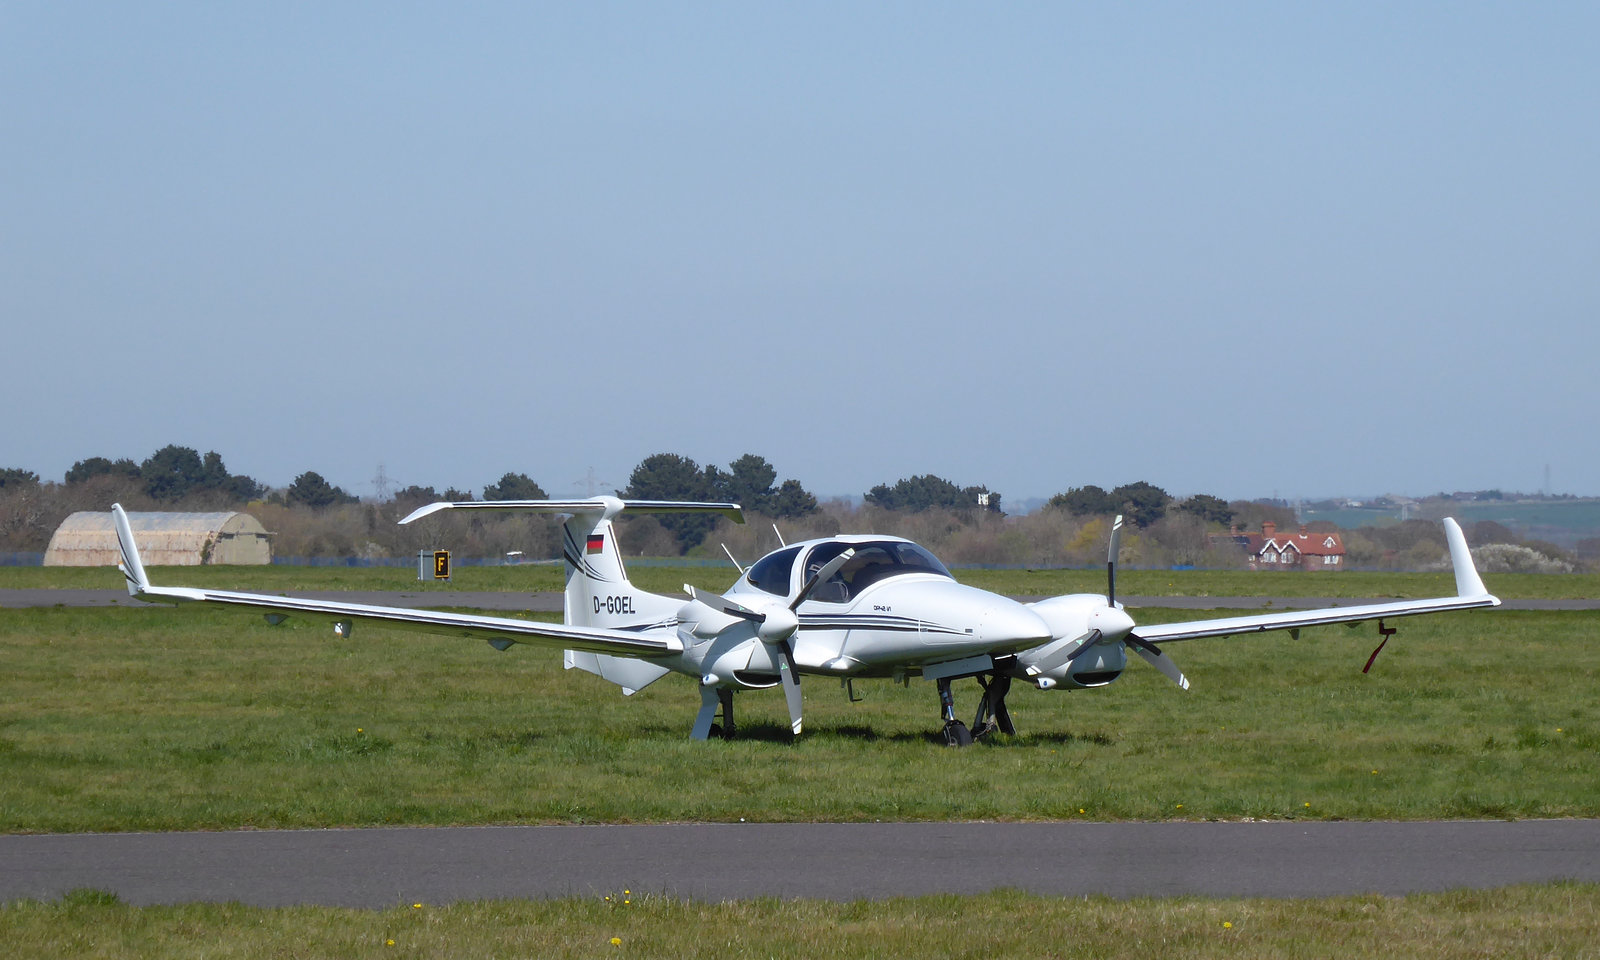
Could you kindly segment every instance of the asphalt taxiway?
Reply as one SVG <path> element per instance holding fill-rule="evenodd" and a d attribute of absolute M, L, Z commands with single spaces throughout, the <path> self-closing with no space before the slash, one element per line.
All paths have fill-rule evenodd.
<path fill-rule="evenodd" d="M 23 898 L 50 899 L 80 887 L 110 891 L 132 904 L 235 901 L 260 906 L 303 904 L 379 908 L 403 903 L 648 893 L 711 901 L 765 897 L 843 900 L 1014 889 L 1049 895 L 1314 897 L 1366 893 L 1398 894 L 1566 879 L 1600 881 L 1600 820 L 1551 821 L 1323 822 L 700 824 L 370 829 L 188 833 L 0 836 L 0 902 Z"/>

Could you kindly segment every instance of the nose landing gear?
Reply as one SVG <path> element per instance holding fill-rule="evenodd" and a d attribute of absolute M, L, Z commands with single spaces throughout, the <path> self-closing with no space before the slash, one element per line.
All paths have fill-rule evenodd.
<path fill-rule="evenodd" d="M 941 715 L 945 722 L 943 732 L 947 746 L 956 747 L 970 746 L 973 741 L 972 735 L 966 726 L 955 716 L 953 695 L 951 691 L 949 678 L 939 678 L 937 683 L 941 706 Z"/>

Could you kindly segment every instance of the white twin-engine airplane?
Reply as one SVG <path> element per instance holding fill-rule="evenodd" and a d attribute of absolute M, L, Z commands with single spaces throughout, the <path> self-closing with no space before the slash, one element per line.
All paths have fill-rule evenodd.
<path fill-rule="evenodd" d="M 733 691 L 783 686 L 794 733 L 802 729 L 801 676 L 907 678 L 918 675 L 937 684 L 946 743 L 963 746 L 992 731 L 1015 732 L 1004 700 L 1014 680 L 1042 689 L 1106 687 L 1123 673 L 1129 648 L 1186 690 L 1189 682 L 1160 646 L 1170 642 L 1495 606 L 1474 566 L 1464 536 L 1453 519 L 1444 520 L 1457 587 L 1453 597 L 1184 622 L 1138 627 L 1115 599 L 1115 568 L 1122 518 L 1115 522 L 1110 540 L 1107 595 L 1064 595 L 1026 604 L 957 582 L 939 560 L 914 542 L 891 536 L 839 536 L 786 545 L 749 566 L 724 596 L 686 586 L 690 599 L 647 593 L 630 584 L 617 549 L 612 519 L 625 510 L 648 512 L 712 511 L 744 522 L 738 504 L 632 501 L 601 497 L 586 500 L 446 502 L 420 508 L 400 522 L 405 524 L 444 510 L 517 510 L 569 514 L 562 530 L 566 577 L 564 624 L 150 584 L 121 505 L 112 507 L 130 595 L 149 602 L 208 602 L 259 610 L 275 625 L 291 614 L 331 619 L 337 636 L 348 637 L 356 620 L 433 633 L 485 639 L 499 651 L 521 642 L 565 649 L 565 665 L 594 673 L 632 694 L 672 671 L 696 678 L 703 699 L 690 736 L 733 735 Z M 975 677 L 984 692 L 971 731 L 956 718 L 951 681 Z"/>

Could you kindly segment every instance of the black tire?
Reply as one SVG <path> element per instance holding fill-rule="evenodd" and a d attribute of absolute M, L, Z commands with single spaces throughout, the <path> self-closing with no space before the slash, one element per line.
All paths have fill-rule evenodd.
<path fill-rule="evenodd" d="M 970 746 L 973 742 L 972 735 L 962 721 L 948 721 L 944 729 L 945 740 L 948 746 L 955 747 L 963 747 Z"/>

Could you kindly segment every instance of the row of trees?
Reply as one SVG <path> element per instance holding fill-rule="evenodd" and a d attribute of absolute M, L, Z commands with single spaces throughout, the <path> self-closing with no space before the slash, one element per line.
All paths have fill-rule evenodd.
<path fill-rule="evenodd" d="M 631 473 L 628 486 L 617 494 L 624 499 L 673 500 L 738 503 L 750 512 L 776 519 L 794 519 L 808 516 L 818 510 L 817 499 L 792 478 L 778 483 L 776 469 L 762 457 L 748 453 L 729 463 L 726 471 L 712 464 L 701 468 L 694 460 L 674 453 L 660 453 L 645 458 Z M 652 522 L 670 534 L 679 553 L 687 552 L 700 545 L 719 520 L 715 514 L 682 513 L 655 516 Z"/>
<path fill-rule="evenodd" d="M 1238 550 L 1213 535 L 1233 524 L 1255 530 L 1268 519 L 1289 530 L 1296 521 L 1285 503 L 1223 499 L 1202 493 L 1180 500 L 1145 480 L 1107 489 L 1091 485 L 1071 488 L 1051 498 L 1048 508 L 1025 517 L 1004 517 L 998 492 L 925 474 L 873 486 L 856 505 L 843 501 L 822 504 L 795 479 L 783 479 L 765 458 L 748 453 L 724 466 L 704 465 L 674 453 L 646 456 L 617 495 L 625 498 L 737 502 L 753 515 L 780 521 L 789 539 L 856 531 L 897 534 L 922 542 L 953 563 L 1072 565 L 1100 562 L 1112 515 L 1124 514 L 1131 526 L 1123 546 L 1128 563 L 1238 566 Z M 415 485 L 400 489 L 387 501 L 363 503 L 314 471 L 301 472 L 287 488 L 270 492 L 250 477 L 230 473 L 218 453 L 169 444 L 141 462 L 95 457 L 76 462 L 59 485 L 21 468 L 0 469 L 0 551 L 41 551 L 62 519 L 74 510 L 104 510 L 117 500 L 132 509 L 247 509 L 276 534 L 275 549 L 280 556 L 406 556 L 417 549 L 444 543 L 472 557 L 522 550 L 530 556 L 553 556 L 560 545 L 556 524 L 547 516 L 509 515 L 436 518 L 427 525 L 397 526 L 396 520 L 428 501 L 474 499 L 474 491 Z M 777 545 L 770 523 L 734 526 L 714 515 L 624 516 L 623 545 L 632 554 L 716 553 L 720 541 L 748 560 Z M 1342 531 L 1350 568 L 1425 569 L 1443 565 L 1448 553 L 1437 523 L 1414 521 L 1391 526 Z M 1471 543 L 1499 547 L 1484 570 L 1559 570 L 1600 566 L 1600 541 L 1583 541 L 1570 553 L 1550 543 L 1521 539 L 1500 524 L 1480 523 L 1467 530 Z M 548 500 L 545 489 L 525 473 L 508 472 L 478 491 L 483 500 Z M 1312 522 L 1312 532 L 1335 528 Z"/>
<path fill-rule="evenodd" d="M 1129 523 L 1141 528 L 1150 526 L 1160 520 L 1171 510 L 1190 515 L 1206 523 L 1227 527 L 1240 515 L 1228 502 L 1209 494 L 1197 494 L 1179 502 L 1160 487 L 1142 480 L 1107 490 L 1095 485 L 1072 488 L 1049 499 L 1049 506 L 1080 516 L 1122 514 Z"/>
<path fill-rule="evenodd" d="M 85 484 L 100 478 L 120 478 L 137 482 L 150 499 L 164 503 L 174 503 L 192 495 L 214 493 L 226 499 L 243 502 L 265 495 L 266 488 L 251 477 L 233 474 L 226 467 L 220 454 L 212 450 L 202 456 L 193 448 L 168 444 L 140 463 L 125 458 L 115 460 L 98 456 L 78 461 L 67 471 L 64 480 L 67 485 Z"/>
<path fill-rule="evenodd" d="M 893 485 L 877 484 L 864 495 L 864 503 L 888 510 L 917 512 L 930 509 L 942 509 L 956 511 L 980 510 L 1001 515 L 1001 493 L 991 491 L 984 485 L 959 487 L 954 482 L 929 474 L 899 480 Z"/>

